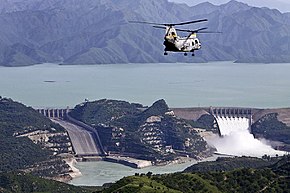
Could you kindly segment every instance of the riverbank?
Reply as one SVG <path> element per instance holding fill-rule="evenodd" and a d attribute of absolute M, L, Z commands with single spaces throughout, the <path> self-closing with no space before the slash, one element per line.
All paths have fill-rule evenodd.
<path fill-rule="evenodd" d="M 144 168 L 147 167 L 152 166 L 152 162 L 147 160 L 142 160 L 129 157 L 117 156 L 108 156 L 104 158 L 103 157 L 103 161 L 106 161 L 116 163 L 123 164 L 123 165 L 138 169 Z"/>
<path fill-rule="evenodd" d="M 180 159 L 161 166 L 154 165 L 138 169 L 126 166 L 122 164 L 104 161 L 90 162 L 77 162 L 74 166 L 79 169 L 82 174 L 82 176 L 72 179 L 69 184 L 80 186 L 101 186 L 105 183 L 112 183 L 123 178 L 123 177 L 135 175 L 133 174 L 138 173 L 142 173 L 147 174 L 145 173 L 151 172 L 154 174 L 163 174 L 168 173 L 181 172 L 188 167 L 199 162 L 212 161 L 216 160 L 220 156 L 215 155 L 202 160 L 195 160 L 191 158 L 190 159 L 186 158 Z"/>
<path fill-rule="evenodd" d="M 75 158 L 71 157 L 72 158 L 67 158 L 63 160 L 69 165 L 69 166 L 71 170 L 70 171 L 68 174 L 70 175 L 72 179 L 78 177 L 82 176 L 82 175 L 79 169 L 75 167 L 75 165 L 77 162 Z"/>

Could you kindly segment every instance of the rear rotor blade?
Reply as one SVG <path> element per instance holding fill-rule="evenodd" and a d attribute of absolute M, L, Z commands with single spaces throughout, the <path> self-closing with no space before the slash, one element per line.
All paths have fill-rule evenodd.
<path fill-rule="evenodd" d="M 199 32 L 197 33 L 206 34 L 221 34 L 222 32 L 208 31 L 202 31 L 204 32 Z"/>
<path fill-rule="evenodd" d="M 200 28 L 196 30 L 192 30 L 178 29 L 174 29 L 177 31 L 187 32 L 192 33 L 201 33 L 199 32 L 208 28 Z"/>
<path fill-rule="evenodd" d="M 208 29 L 206 28 L 199 28 L 201 29 L 194 30 L 190 30 L 178 29 L 174 29 L 177 31 L 187 32 L 192 33 L 202 33 L 207 34 L 205 33 L 210 34 L 218 34 L 223 32 L 215 31 L 202 31 Z"/>

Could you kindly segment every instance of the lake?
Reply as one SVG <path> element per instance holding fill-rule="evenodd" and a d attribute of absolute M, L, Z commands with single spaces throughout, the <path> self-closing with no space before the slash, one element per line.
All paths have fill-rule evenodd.
<path fill-rule="evenodd" d="M 213 62 L 202 64 L 179 63 L 167 64 L 129 64 L 60 66 L 55 64 L 47 64 L 14 68 L 0 67 L 0 95 L 19 101 L 29 106 L 38 107 L 73 107 L 87 99 L 94 100 L 103 98 L 125 100 L 131 102 L 137 102 L 146 105 L 150 105 L 157 100 L 162 98 L 165 99 L 170 107 L 227 106 L 250 107 L 290 107 L 290 78 L 289 74 L 290 70 L 290 64 L 236 64 L 232 62 Z"/>
<path fill-rule="evenodd" d="M 171 64 L 126 64 L 70 66 L 61 66 L 53 64 L 47 64 L 14 68 L 0 67 L 0 96 L 8 97 L 32 107 L 73 107 L 86 99 L 95 100 L 103 98 L 125 100 L 131 102 L 137 102 L 147 106 L 159 99 L 165 99 L 170 107 L 228 106 L 269 108 L 290 107 L 290 64 L 236 64 L 232 62 L 213 62 L 202 64 L 177 63 Z M 125 176 L 150 171 L 157 173 L 180 171 L 193 163 L 189 162 L 179 165 L 159 167 L 151 167 L 139 170 L 108 162 L 88 162 L 76 164 L 84 176 L 74 179 L 71 183 L 78 185 L 99 185 L 117 180 Z"/>

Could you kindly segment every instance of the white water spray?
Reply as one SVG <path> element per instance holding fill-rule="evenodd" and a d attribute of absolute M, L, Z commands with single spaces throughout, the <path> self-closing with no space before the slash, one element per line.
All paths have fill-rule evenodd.
<path fill-rule="evenodd" d="M 276 154 L 283 155 L 284 153 L 280 151 L 274 150 L 271 146 L 266 144 L 259 140 L 254 138 L 254 136 L 250 133 L 249 128 L 249 118 L 235 117 L 215 117 L 218 123 L 222 137 L 217 137 L 208 141 L 217 149 L 218 153 L 239 156 L 251 156 L 260 157 L 266 154 L 268 155 L 275 156 Z"/>

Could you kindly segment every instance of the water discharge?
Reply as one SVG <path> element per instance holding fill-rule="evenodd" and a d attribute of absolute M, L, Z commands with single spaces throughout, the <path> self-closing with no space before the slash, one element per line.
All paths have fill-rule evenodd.
<path fill-rule="evenodd" d="M 216 117 L 220 130 L 222 137 L 216 137 L 208 141 L 217 149 L 218 153 L 230 155 L 241 156 L 251 156 L 260 157 L 266 154 L 268 155 L 275 156 L 276 154 L 281 155 L 285 153 L 280 151 L 275 150 L 269 145 L 259 140 L 254 138 L 254 136 L 250 133 L 249 126 L 249 118 L 235 117 Z"/>

